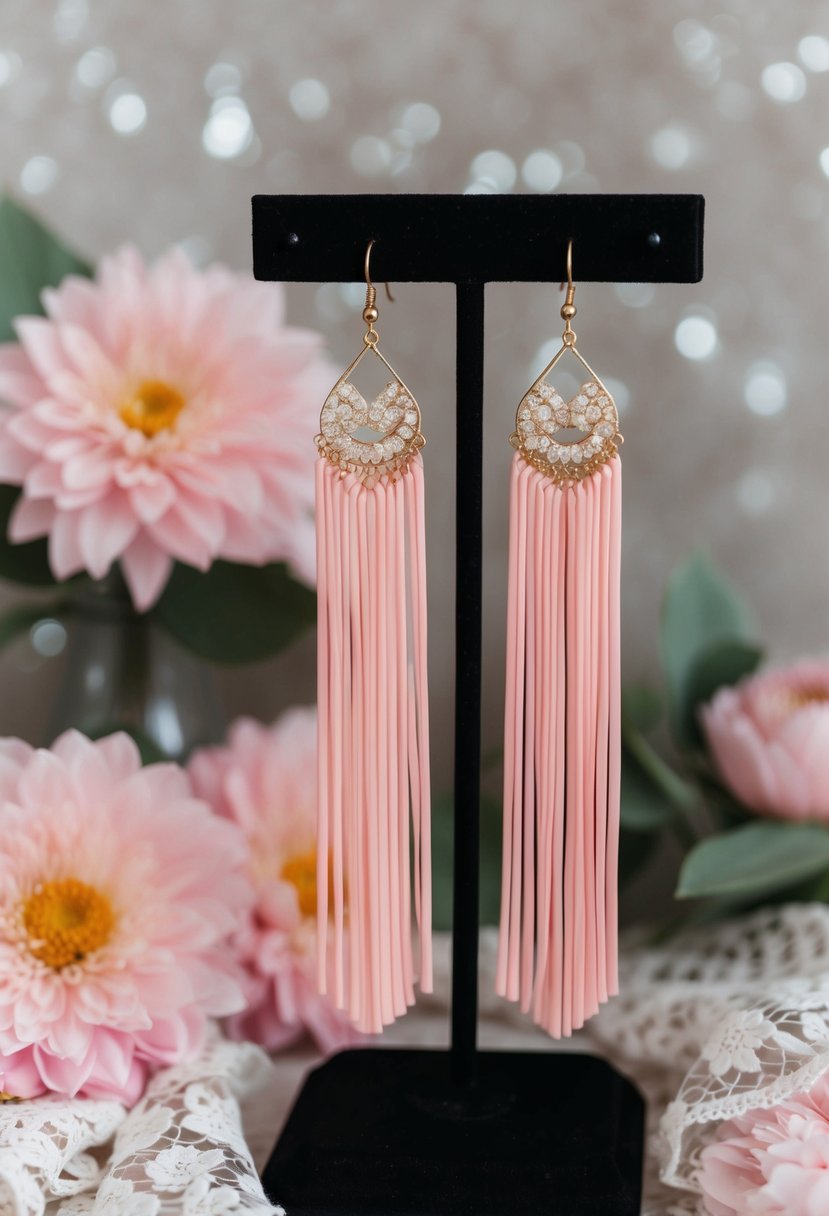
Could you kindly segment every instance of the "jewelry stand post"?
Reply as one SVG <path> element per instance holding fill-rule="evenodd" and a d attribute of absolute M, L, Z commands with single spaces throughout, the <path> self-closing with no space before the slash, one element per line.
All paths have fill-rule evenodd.
<path fill-rule="evenodd" d="M 644 1107 L 636 1088 L 603 1060 L 575 1052 L 481 1052 L 477 1051 L 482 559 L 484 292 L 486 282 L 560 282 L 569 238 L 573 240 L 578 281 L 697 283 L 702 277 L 703 199 L 700 195 L 419 195 L 259 196 L 253 198 L 253 260 L 256 279 L 305 282 L 360 281 L 366 247 L 373 237 L 372 269 L 375 282 L 455 282 L 457 293 L 457 384 L 454 858 L 451 1045 L 448 1051 L 369 1048 L 341 1052 L 310 1073 L 264 1172 L 265 1189 L 292 1216 L 574 1216 L 637 1216 L 640 1210 Z"/>

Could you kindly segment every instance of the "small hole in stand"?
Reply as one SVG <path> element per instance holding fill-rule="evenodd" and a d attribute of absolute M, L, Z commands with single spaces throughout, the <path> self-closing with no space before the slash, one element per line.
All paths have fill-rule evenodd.
<path fill-rule="evenodd" d="M 287 233 L 286 243 L 290 246 L 295 246 L 299 244 L 300 239 L 298 234 L 294 232 Z"/>
<path fill-rule="evenodd" d="M 661 242 L 661 237 L 659 233 L 653 232 L 647 238 L 648 245 L 652 248 L 656 248 L 660 246 Z"/>

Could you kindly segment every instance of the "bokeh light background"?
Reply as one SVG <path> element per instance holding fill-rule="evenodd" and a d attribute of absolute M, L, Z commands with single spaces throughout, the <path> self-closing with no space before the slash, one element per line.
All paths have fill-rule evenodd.
<path fill-rule="evenodd" d="M 460 191 L 481 192 L 700 191 L 707 196 L 706 276 L 695 287 L 586 284 L 577 291 L 579 345 L 616 394 L 625 433 L 624 635 L 626 676 L 643 679 L 656 673 L 656 632 L 662 587 L 670 568 L 698 544 L 707 548 L 754 606 L 759 631 L 779 659 L 827 647 L 828 557 L 827 301 L 829 292 L 829 4 L 744 0 L 581 0 L 420 0 L 415 4 L 349 0 L 302 6 L 288 0 L 169 0 L 161 5 L 125 0 L 1 0 L 0 10 L 0 137 L 5 185 L 93 257 L 128 239 L 151 255 L 178 241 L 200 265 L 217 258 L 240 270 L 249 266 L 249 196 L 255 192 Z M 446 286 L 400 286 L 381 318 L 384 348 L 419 397 L 428 437 L 433 715 L 438 781 L 449 776 L 452 636 L 453 299 Z M 515 404 L 558 342 L 558 286 L 491 287 L 488 298 L 486 505 L 486 742 L 497 745 L 501 727 L 508 445 Z M 220 677 L 230 715 L 249 710 L 269 719 L 282 705 L 313 696 L 311 641 L 275 662 Z M 44 711 L 38 697 L 14 695 L 40 664 L 39 689 L 60 675 L 61 628 L 50 626 L 6 655 L 0 731 L 37 735 Z M 326 332 L 334 358 L 345 364 L 360 341 L 360 286 L 289 287 L 290 316 Z"/>

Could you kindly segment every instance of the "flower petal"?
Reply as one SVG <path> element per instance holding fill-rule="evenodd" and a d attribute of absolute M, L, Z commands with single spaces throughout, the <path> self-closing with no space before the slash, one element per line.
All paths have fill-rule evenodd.
<path fill-rule="evenodd" d="M 151 481 L 132 486 L 129 492 L 132 506 L 138 518 L 144 524 L 157 523 L 174 502 L 176 495 L 172 484 L 168 477 L 162 475 L 155 478 Z"/>
<path fill-rule="evenodd" d="M 157 1018 L 150 1030 L 137 1033 L 134 1038 L 139 1055 L 164 1063 L 172 1063 L 195 1054 L 204 1043 L 206 1031 L 206 1021 L 201 1011 L 191 1006 L 182 1010 L 171 1018 Z"/>
<path fill-rule="evenodd" d="M 48 385 L 67 371 L 68 367 L 66 356 L 56 327 L 49 319 L 33 316 L 16 317 L 14 327 L 23 349 L 34 369 Z"/>
<path fill-rule="evenodd" d="M 32 498 L 52 498 L 62 490 L 63 484 L 61 467 L 55 463 L 47 460 L 40 460 L 26 474 L 25 486 L 27 495 Z"/>
<path fill-rule="evenodd" d="M 140 611 L 146 611 L 155 603 L 162 591 L 170 575 L 173 564 L 171 556 L 143 529 L 136 536 L 121 556 L 121 568 L 136 607 Z"/>
<path fill-rule="evenodd" d="M 774 812 L 777 787 L 775 772 L 764 742 L 751 721 L 737 709 L 732 689 L 726 689 L 715 697 L 712 703 L 703 709 L 701 719 L 718 767 L 727 784 L 747 806 L 759 811 Z"/>
<path fill-rule="evenodd" d="M 33 1057 L 40 1076 L 47 1089 L 72 1097 L 76 1096 L 83 1087 L 93 1069 L 95 1061 L 94 1052 L 90 1049 L 80 1061 L 55 1053 L 38 1043 L 33 1049 Z"/>
<path fill-rule="evenodd" d="M 43 383 L 35 371 L 27 354 L 16 342 L 0 343 L 0 398 L 22 409 L 37 400 L 43 394 Z"/>
<path fill-rule="evenodd" d="M 56 514 L 54 505 L 50 500 L 29 498 L 24 494 L 15 505 L 8 526 L 9 539 L 15 543 L 24 543 L 49 534 L 54 522 Z"/>
<path fill-rule="evenodd" d="M 106 446 L 99 446 L 94 448 L 88 447 L 65 460 L 63 467 L 63 483 L 68 490 L 85 490 L 102 487 L 111 483 L 113 478 L 113 463 L 111 455 Z"/>
<path fill-rule="evenodd" d="M 52 571 L 59 580 L 65 579 L 84 569 L 84 560 L 80 545 L 79 529 L 80 525 L 80 512 L 76 511 L 55 512 L 49 535 L 49 560 Z"/>
<path fill-rule="evenodd" d="M 86 569 L 96 578 L 102 578 L 107 572 L 113 560 L 129 547 L 139 530 L 139 523 L 132 509 L 128 496 L 122 491 L 115 491 L 100 502 L 87 507 L 81 512 L 79 528 L 79 542 Z"/>

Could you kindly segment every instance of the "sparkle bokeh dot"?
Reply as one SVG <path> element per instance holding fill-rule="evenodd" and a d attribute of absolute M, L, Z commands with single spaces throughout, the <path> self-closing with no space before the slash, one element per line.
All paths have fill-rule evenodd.
<path fill-rule="evenodd" d="M 690 314 L 682 319 L 677 325 L 674 332 L 674 342 L 679 353 L 689 360 L 698 361 L 708 360 L 716 353 L 718 346 L 718 336 L 715 324 L 709 317 L 699 314 Z"/>

